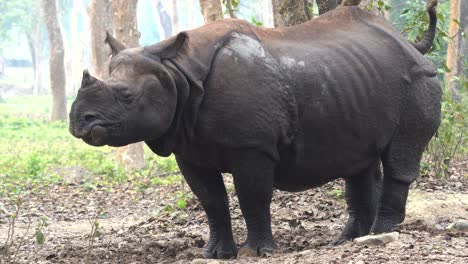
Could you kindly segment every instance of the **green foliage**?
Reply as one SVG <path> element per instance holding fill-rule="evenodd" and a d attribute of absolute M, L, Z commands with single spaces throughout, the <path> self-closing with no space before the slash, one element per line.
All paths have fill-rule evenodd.
<path fill-rule="evenodd" d="M 242 16 L 243 15 L 239 13 L 239 10 L 240 0 L 230 0 L 230 3 L 232 8 L 232 12 L 236 14 L 236 16 L 239 16 L 239 18 L 243 18 L 248 21 L 249 21 L 249 20 Z M 254 15 L 250 18 L 250 23 L 252 23 L 254 25 L 258 26 L 262 26 L 265 24 L 257 19 Z M 221 2 L 224 8 L 224 15 L 229 14 L 228 4 L 228 0 L 221 0 Z"/>
<path fill-rule="evenodd" d="M 240 3 L 240 0 L 221 0 L 221 3 L 224 7 L 224 15 L 229 14 L 229 3 L 231 7 L 231 11 L 234 13 L 238 12 L 238 8 Z"/>
<path fill-rule="evenodd" d="M 421 173 L 426 174 L 433 175 L 439 178 L 445 179 L 448 174 L 451 163 L 454 158 L 460 158 L 468 153 L 467 135 L 468 127 L 468 97 L 465 89 L 465 93 L 461 94 L 461 98 L 456 102 L 449 93 L 445 93 L 442 104 L 442 112 L 441 123 L 436 136 L 431 141 L 425 153 L 421 168 Z"/>
<path fill-rule="evenodd" d="M 233 11 L 235 10 L 236 12 L 238 8 L 240 3 L 240 0 L 231 0 L 230 3 L 231 1 L 231 5 L 233 9 Z M 228 1 L 229 0 L 223 0 L 221 1 L 224 6 L 227 7 Z"/>
<path fill-rule="evenodd" d="M 179 198 L 176 202 L 176 204 L 177 208 L 181 209 L 185 209 L 187 205 L 187 202 L 185 197 L 183 197 Z"/>
<path fill-rule="evenodd" d="M 251 17 L 251 19 L 250 23 L 252 23 L 254 25 L 259 26 L 263 26 L 263 22 L 257 20 L 256 17 Z"/>
<path fill-rule="evenodd" d="M 391 9 L 391 5 L 390 0 L 373 0 L 375 1 L 370 1 L 365 8 L 370 11 L 375 10 L 379 10 L 377 11 L 382 12 L 387 11 Z"/>
<path fill-rule="evenodd" d="M 397 24 L 397 29 L 399 23 L 403 23 L 403 32 L 410 41 L 415 42 L 423 37 L 428 27 L 428 18 L 426 8 L 426 0 L 407 0 L 404 8 L 395 20 L 395 24 Z M 448 34 L 450 2 L 448 1 L 440 1 L 437 7 L 437 16 L 438 20 L 437 27 L 437 32 L 432 50 L 426 55 L 437 67 L 439 69 L 440 77 L 443 78 L 443 74 L 448 70 L 445 64 L 446 60 L 446 52 L 449 39 Z"/>
<path fill-rule="evenodd" d="M 28 33 L 32 32 L 33 27 L 37 20 L 36 10 L 39 8 L 38 1 L 18 0 L 0 0 L 0 10 L 2 10 L 2 14 L 0 17 L 0 41 L 9 39 L 8 31 L 14 28 L 20 29 L 23 32 Z"/>

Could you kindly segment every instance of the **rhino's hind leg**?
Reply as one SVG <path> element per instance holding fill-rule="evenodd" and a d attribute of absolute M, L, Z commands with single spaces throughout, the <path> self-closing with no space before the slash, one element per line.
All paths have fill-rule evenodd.
<path fill-rule="evenodd" d="M 371 229 L 371 233 L 385 233 L 391 231 L 405 219 L 406 202 L 408 195 L 409 186 L 418 176 L 422 153 L 437 129 L 440 122 L 440 103 L 441 91 L 439 82 L 435 76 L 431 78 L 424 78 L 413 84 L 408 95 L 405 110 L 401 115 L 399 126 L 390 143 L 382 154 L 382 161 L 384 177 L 381 197 L 379 203 L 376 216 Z"/>
<path fill-rule="evenodd" d="M 390 144 L 384 152 L 382 156 L 383 172 L 384 173 L 382 191 L 375 219 L 370 232 L 374 234 L 390 232 L 399 224 L 403 222 L 405 215 L 407 198 L 410 184 L 417 178 L 419 171 L 419 166 L 422 154 L 427 143 L 432 136 L 432 132 L 424 133 L 419 133 L 419 137 L 417 137 L 417 131 L 408 129 L 404 131 L 398 131 L 394 136 Z M 416 135 L 412 134 L 416 131 Z"/>
<path fill-rule="evenodd" d="M 210 230 L 210 238 L 202 253 L 205 258 L 228 259 L 237 257 L 237 247 L 233 239 L 232 229 L 228 203 L 228 199 L 222 176 L 218 171 L 198 167 L 187 162 L 176 156 L 177 162 L 188 184 L 193 192 L 197 197 L 202 205 L 208 218 L 208 222 Z"/>
<path fill-rule="evenodd" d="M 348 212 L 349 218 L 339 238 L 331 244 L 333 245 L 338 245 L 361 236 L 368 235 L 372 226 L 375 216 L 377 207 L 377 203 L 380 193 L 382 177 L 380 169 L 380 160 L 376 162 L 362 173 L 351 177 L 345 178 L 345 196 L 348 208 Z"/>
<path fill-rule="evenodd" d="M 255 151 L 236 151 L 230 159 L 233 163 L 231 165 L 236 190 L 241 210 L 247 226 L 247 238 L 245 242 L 239 250 L 239 256 L 269 256 L 278 248 L 273 239 L 271 228 L 270 206 L 273 190 L 273 178 L 275 163 L 263 154 Z"/>

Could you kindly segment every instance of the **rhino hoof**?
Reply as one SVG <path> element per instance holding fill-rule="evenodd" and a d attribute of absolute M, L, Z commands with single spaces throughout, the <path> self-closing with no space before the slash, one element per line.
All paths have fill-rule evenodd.
<path fill-rule="evenodd" d="M 246 257 L 271 257 L 276 250 L 278 248 L 273 240 L 269 240 L 267 241 L 263 241 L 259 243 L 257 243 L 257 246 L 252 246 L 247 243 L 239 249 L 238 256 L 239 258 Z"/>
<path fill-rule="evenodd" d="M 353 240 L 352 238 L 344 237 L 340 237 L 340 238 L 334 241 L 329 244 L 331 246 L 337 246 L 341 245 L 345 243 Z"/>
<path fill-rule="evenodd" d="M 204 250 L 202 254 L 203 257 L 207 259 L 231 259 L 236 258 L 237 254 L 237 247 L 233 241 L 229 242 L 219 242 L 214 246 L 209 247 Z"/>

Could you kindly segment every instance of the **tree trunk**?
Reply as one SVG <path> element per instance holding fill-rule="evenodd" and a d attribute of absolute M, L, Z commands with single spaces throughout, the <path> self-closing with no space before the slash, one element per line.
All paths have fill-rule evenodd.
<path fill-rule="evenodd" d="M 194 23 L 194 1 L 196 0 L 188 0 L 189 4 L 188 2 L 188 12 L 187 16 L 188 16 L 187 20 L 187 24 L 189 25 L 193 25 Z"/>
<path fill-rule="evenodd" d="M 449 93 L 455 98 L 457 97 L 457 85 L 455 78 L 458 74 L 458 55 L 457 57 L 459 42 L 459 25 L 455 21 L 460 21 L 460 0 L 451 0 L 450 13 L 450 18 L 449 35 L 450 39 L 447 50 L 447 59 L 446 64 L 450 71 L 451 72 L 446 73 L 445 76 L 446 87 Z"/>
<path fill-rule="evenodd" d="M 466 1 L 461 1 L 460 6 L 460 25 L 462 29 L 464 32 L 464 38 L 461 33 L 460 35 L 459 33 L 459 50 L 458 69 L 462 69 L 462 76 L 461 77 L 465 78 L 465 82 L 466 80 L 467 82 L 468 74 L 466 70 L 468 67 L 468 1 L 464 0 Z"/>
<path fill-rule="evenodd" d="M 234 12 L 234 11 L 231 0 L 226 0 L 226 8 L 231 19 L 232 18 L 237 18 Z"/>
<path fill-rule="evenodd" d="M 178 23 L 179 23 L 178 20 L 177 2 L 177 0 L 172 0 L 172 26 L 173 34 L 177 34 L 179 32 Z"/>
<path fill-rule="evenodd" d="M 138 42 L 140 35 L 137 28 L 137 18 L 136 16 L 137 0 L 113 0 L 112 3 L 114 25 L 116 38 L 122 42 L 127 48 L 135 47 L 139 46 Z M 145 164 L 143 142 L 137 143 L 118 148 L 116 155 L 117 162 L 121 164 L 127 170 L 137 169 L 138 170 L 144 168 Z"/>
<path fill-rule="evenodd" d="M 319 14 L 320 15 L 321 15 L 329 11 L 334 9 L 340 4 L 341 0 L 316 0 L 318 6 Z"/>
<path fill-rule="evenodd" d="M 172 36 L 173 30 L 172 19 L 170 15 L 168 13 L 167 6 L 167 2 L 163 4 L 161 0 L 158 0 L 156 3 L 160 24 L 163 30 L 164 34 L 164 35 L 162 39 L 166 39 Z"/>
<path fill-rule="evenodd" d="M 359 7 L 372 13 L 376 15 L 380 15 L 384 16 L 385 14 L 385 12 L 379 10 L 378 1 L 376 0 L 362 0 L 360 4 L 359 3 Z M 350 2 L 352 2 L 351 0 Z"/>
<path fill-rule="evenodd" d="M 140 37 L 140 33 L 137 28 L 137 19 L 136 14 L 137 4 L 138 0 L 113 0 L 112 3 L 115 37 L 124 44 L 127 48 L 134 47 L 138 47 L 139 45 L 138 41 Z"/>
<path fill-rule="evenodd" d="M 38 21 L 34 27 L 34 31 L 32 39 L 34 51 L 34 61 L 33 59 L 34 66 L 34 78 L 33 91 L 33 95 L 37 95 L 42 94 L 42 82 L 41 59 L 42 50 L 41 33 L 41 23 L 42 25 L 41 15 L 39 15 Z"/>
<path fill-rule="evenodd" d="M 40 85 L 40 73 L 41 75 L 40 66 L 40 56 L 39 58 L 38 54 L 40 51 L 40 41 L 37 41 L 37 35 L 40 34 L 40 25 L 38 22 L 35 26 L 34 31 L 32 35 L 28 34 L 26 34 L 32 62 L 33 66 L 33 71 L 34 79 L 32 89 L 32 94 L 35 96 L 39 95 Z"/>
<path fill-rule="evenodd" d="M 109 55 L 106 47 L 104 43 L 106 36 L 106 31 L 112 34 L 112 8 L 110 0 L 91 0 L 89 6 L 89 11 L 91 35 L 92 58 L 93 66 L 93 75 L 102 80 L 108 78 L 109 70 Z"/>
<path fill-rule="evenodd" d="M 52 121 L 61 120 L 67 120 L 66 95 L 66 83 L 65 76 L 64 53 L 64 49 L 62 37 L 57 17 L 56 3 L 55 0 L 43 0 L 42 3 L 50 44 L 50 57 L 49 61 L 50 65 L 50 78 L 53 101 L 51 119 Z"/>
<path fill-rule="evenodd" d="M 223 19 L 223 15 L 220 0 L 200 0 L 200 5 L 202 14 L 206 23 L 213 22 L 211 21 L 221 20 Z"/>
<path fill-rule="evenodd" d="M 304 22 L 309 20 L 309 17 L 313 17 L 312 16 L 308 7 L 307 0 L 272 0 L 274 20 L 274 27 L 283 26 L 290 26 L 300 24 Z"/>

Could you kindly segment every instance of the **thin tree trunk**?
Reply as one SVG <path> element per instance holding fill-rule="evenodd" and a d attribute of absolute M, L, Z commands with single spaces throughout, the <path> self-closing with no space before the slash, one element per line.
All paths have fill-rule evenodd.
<path fill-rule="evenodd" d="M 177 0 L 172 0 L 172 17 L 171 15 L 172 21 L 172 26 L 173 34 L 177 34 L 179 31 L 179 26 L 177 6 Z"/>
<path fill-rule="evenodd" d="M 38 90 L 35 84 L 36 84 L 36 78 L 37 60 L 36 51 L 34 39 L 34 36 L 26 33 L 27 40 L 28 42 L 28 46 L 30 53 L 31 58 L 33 67 L 33 72 L 34 78 L 32 88 L 32 94 L 35 96 L 39 95 L 38 94 Z"/>
<path fill-rule="evenodd" d="M 446 87 L 449 93 L 455 98 L 457 97 L 457 90 L 455 77 L 458 75 L 458 57 L 457 55 L 459 43 L 459 25 L 455 21 L 460 21 L 460 0 L 451 0 L 450 13 L 450 18 L 449 35 L 450 39 L 447 50 L 447 58 L 446 65 L 451 71 L 445 74 Z"/>
<path fill-rule="evenodd" d="M 320 16 L 321 15 L 329 11 L 334 9 L 340 4 L 341 0 L 316 0 L 319 12 Z"/>
<path fill-rule="evenodd" d="M 268 0 L 263 2 L 263 6 L 264 10 L 262 17 L 263 18 L 264 26 L 271 27 L 275 26 L 274 25 L 274 19 L 273 10 L 272 1 Z"/>
<path fill-rule="evenodd" d="M 193 25 L 194 23 L 194 1 L 196 0 L 188 0 L 189 4 L 188 2 L 188 16 L 187 21 L 188 23 L 186 24 L 190 25 Z"/>
<path fill-rule="evenodd" d="M 208 23 L 214 21 L 223 19 L 223 15 L 220 0 L 200 0 L 200 5 L 202 14 L 206 23 Z"/>
<path fill-rule="evenodd" d="M 305 4 L 304 0 L 272 0 L 273 8 L 274 19 L 274 23 L 275 27 L 282 26 L 290 26 L 300 24 L 306 21 L 308 21 L 311 16 L 310 11 L 307 7 L 307 4 Z"/>
<path fill-rule="evenodd" d="M 156 5 L 159 19 L 162 30 L 164 36 L 160 39 L 166 39 L 172 36 L 173 34 L 173 30 L 172 19 L 167 10 L 168 3 L 164 1 L 158 0 L 157 2 L 156 0 Z"/>
<path fill-rule="evenodd" d="M 50 44 L 50 75 L 51 87 L 53 99 L 51 119 L 52 121 L 61 120 L 67 120 L 66 95 L 66 81 L 65 76 L 64 53 L 64 49 L 62 37 L 57 17 L 56 0 L 42 0 L 42 6 L 47 27 Z"/>
<path fill-rule="evenodd" d="M 380 15 L 384 16 L 385 14 L 385 12 L 381 12 L 379 9 L 378 2 L 377 0 L 362 0 L 360 4 L 359 5 L 362 9 L 366 10 L 376 15 Z M 353 0 L 349 1 L 352 2 Z"/>
<path fill-rule="evenodd" d="M 466 1 L 461 1 L 460 6 L 460 24 L 461 28 L 464 32 L 464 34 L 459 34 L 459 51 L 458 68 L 462 70 L 461 74 L 464 75 L 460 77 L 464 78 L 467 82 L 466 78 L 468 78 L 468 72 L 466 72 L 468 67 L 468 1 L 464 0 Z M 465 68 L 464 73 L 463 71 Z"/>
<path fill-rule="evenodd" d="M 92 58 L 93 66 L 93 75 L 100 79 L 104 79 L 108 78 L 109 70 L 109 55 L 105 45 L 104 46 L 104 41 L 106 37 L 106 30 L 110 33 L 112 32 L 112 8 L 110 0 L 90 0 L 89 11 L 91 35 Z"/>
<path fill-rule="evenodd" d="M 112 3 L 114 25 L 116 38 L 122 42 L 127 48 L 135 47 L 139 46 L 138 42 L 140 34 L 137 28 L 137 18 L 136 16 L 137 0 L 113 0 Z M 137 143 L 118 148 L 116 158 L 118 163 L 122 164 L 126 170 L 137 169 L 142 169 L 145 165 L 143 142 Z"/>
<path fill-rule="evenodd" d="M 42 17 L 39 13 L 38 18 L 38 20 L 34 28 L 32 39 L 34 51 L 34 78 L 33 91 L 33 95 L 37 95 L 42 94 L 42 79 L 41 60 L 42 48 L 41 35 L 41 31 Z"/>
<path fill-rule="evenodd" d="M 232 1 L 230 0 L 226 0 L 226 8 L 229 14 L 230 18 L 237 18 L 234 12 L 234 10 L 232 6 Z"/>

